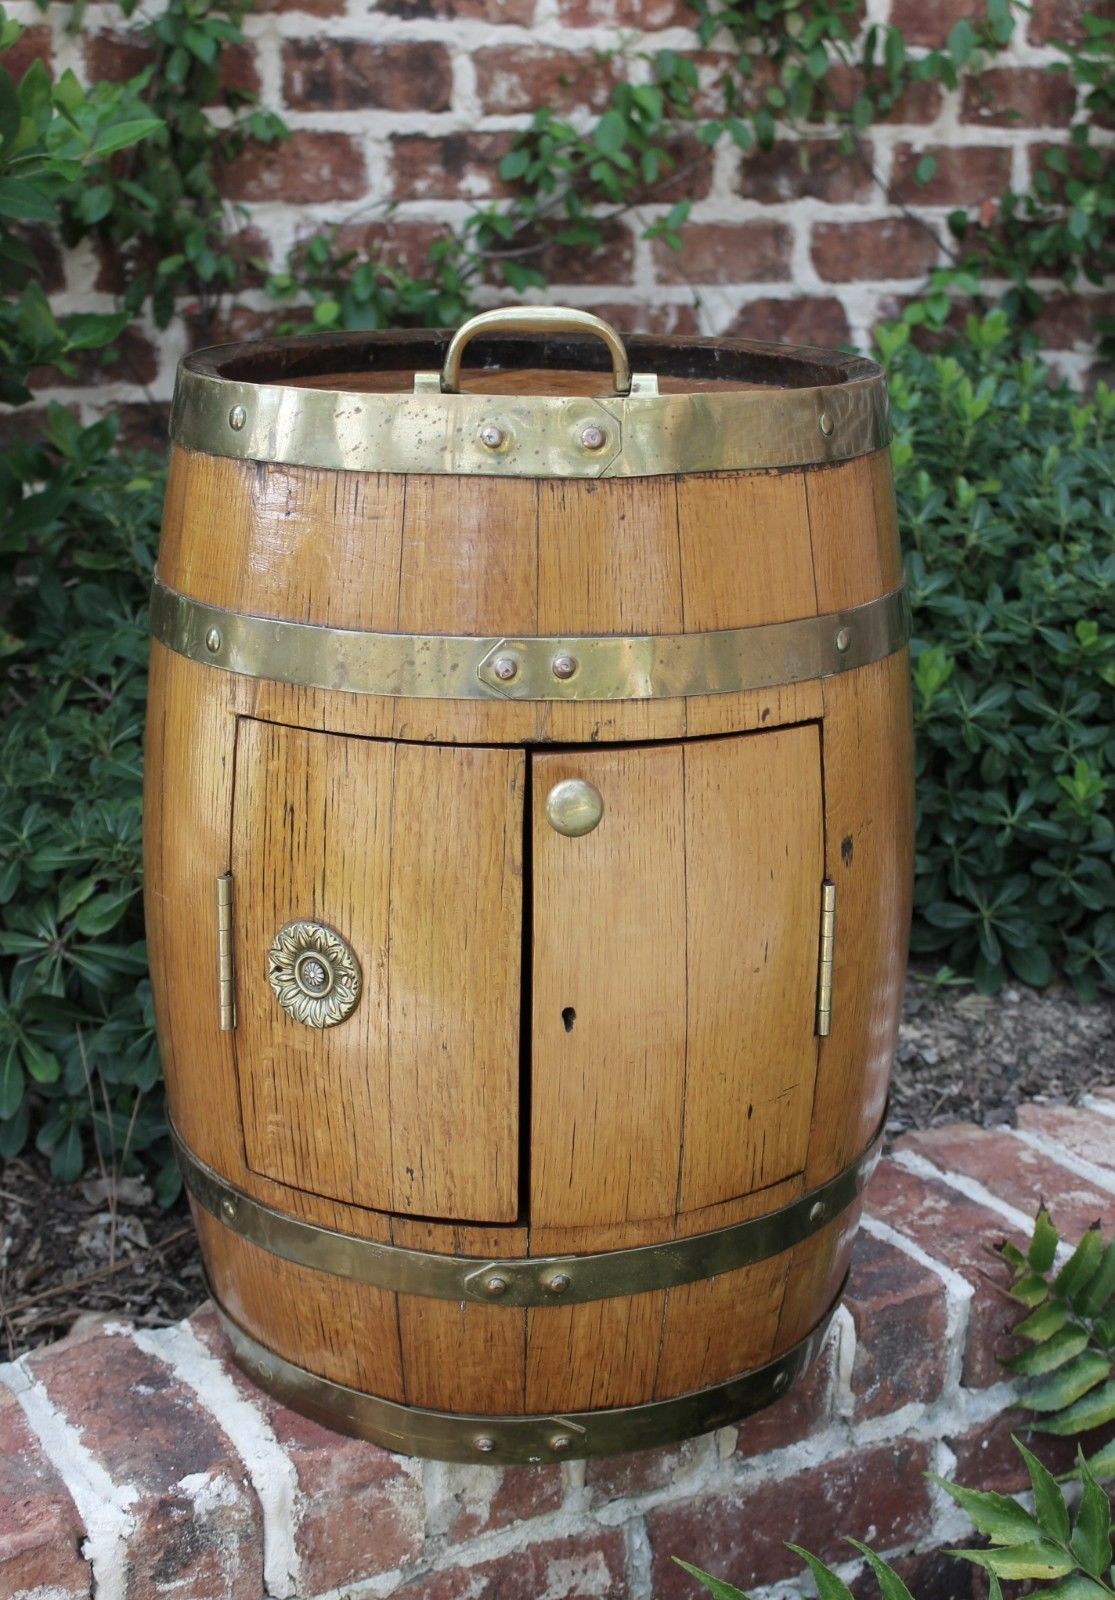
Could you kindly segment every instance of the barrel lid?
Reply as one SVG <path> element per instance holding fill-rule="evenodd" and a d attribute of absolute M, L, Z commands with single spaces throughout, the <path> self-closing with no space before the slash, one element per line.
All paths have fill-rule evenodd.
<path fill-rule="evenodd" d="M 483 312 L 451 335 L 440 331 L 359 332 L 225 345 L 194 353 L 180 364 L 171 421 L 171 439 L 185 448 L 225 457 L 338 470 L 561 478 L 585 478 L 785 468 L 840 461 L 881 448 L 889 438 L 885 381 L 877 363 L 838 352 L 726 338 L 627 337 L 583 310 L 530 307 Z"/>

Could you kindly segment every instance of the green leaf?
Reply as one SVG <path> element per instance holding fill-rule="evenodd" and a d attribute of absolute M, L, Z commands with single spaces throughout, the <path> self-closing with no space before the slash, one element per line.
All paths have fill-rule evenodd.
<path fill-rule="evenodd" d="M 1112 1363 L 1095 1350 L 1090 1348 L 1035 1389 L 1024 1396 L 1023 1403 L 1028 1409 L 1042 1413 L 1060 1412 L 1075 1402 L 1108 1377 Z"/>
<path fill-rule="evenodd" d="M 76 313 L 66 317 L 63 322 L 68 347 L 74 349 L 99 349 L 109 344 L 122 333 L 129 320 L 125 313 Z"/>
<path fill-rule="evenodd" d="M 1068 1307 L 1062 1302 L 1049 1300 L 1010 1329 L 1014 1336 L 1036 1342 L 1040 1342 L 1049 1339 L 1063 1327 L 1070 1315 Z"/>
<path fill-rule="evenodd" d="M 52 1175 L 59 1181 L 65 1183 L 73 1182 L 81 1175 L 84 1164 L 84 1155 L 80 1128 L 72 1121 L 51 1151 L 50 1166 Z"/>
<path fill-rule="evenodd" d="M 708 1592 L 714 1596 L 714 1600 L 749 1600 L 748 1596 L 742 1591 L 735 1587 L 706 1573 L 682 1560 L 675 1555 L 672 1560 L 683 1570 L 699 1581 Z"/>
<path fill-rule="evenodd" d="M 1029 1544 L 992 1550 L 948 1550 L 947 1554 L 966 1560 L 987 1570 L 1001 1579 L 1012 1580 L 1062 1578 L 1074 1570 L 1074 1561 L 1055 1545 L 1044 1541 Z"/>
<path fill-rule="evenodd" d="M 57 207 L 41 188 L 29 182 L 9 177 L 0 177 L 0 215 L 16 221 L 54 221 L 57 217 Z"/>
<path fill-rule="evenodd" d="M 1063 1495 L 1054 1477 L 1036 1457 L 1016 1437 L 1012 1436 L 1013 1442 L 1025 1461 L 1033 1488 L 1036 1518 L 1045 1536 L 1063 1543 L 1069 1538 L 1069 1516 Z M 1001 1570 L 997 1575 L 1010 1578 L 1010 1573 Z"/>
<path fill-rule="evenodd" d="M 10 145 L 19 133 L 21 118 L 20 96 L 12 79 L 4 67 L 0 66 L 0 141 Z"/>
<path fill-rule="evenodd" d="M 17 1049 L 13 1042 L 5 1051 L 0 1061 L 0 1119 L 5 1120 L 15 1116 L 22 1104 L 24 1095 L 24 1077 L 18 1056 Z"/>
<path fill-rule="evenodd" d="M 1079 1294 L 1076 1303 L 1080 1315 L 1090 1318 L 1098 1317 L 1115 1295 L 1115 1238 L 1107 1244 L 1100 1263 L 1090 1281 Z"/>
<path fill-rule="evenodd" d="M 1089 1469 L 1096 1478 L 1102 1481 L 1115 1477 L 1115 1440 L 1114 1438 L 1089 1457 L 1087 1464 Z"/>
<path fill-rule="evenodd" d="M 627 139 L 628 125 L 621 113 L 613 109 L 604 113 L 594 132 L 594 141 L 596 148 L 609 157 L 615 157 L 622 151 Z"/>
<path fill-rule="evenodd" d="M 1013 1498 L 996 1493 L 979 1491 L 963 1488 L 945 1479 L 936 1476 L 932 1479 L 966 1512 L 978 1532 L 983 1534 L 996 1544 L 1028 1543 L 1041 1536 L 1041 1529 L 1037 1521 Z"/>
<path fill-rule="evenodd" d="M 1089 1284 L 1100 1265 L 1104 1252 L 1104 1243 L 1098 1227 L 1092 1227 L 1083 1235 L 1069 1259 L 1054 1279 L 1053 1290 L 1056 1295 L 1073 1303 Z"/>
<path fill-rule="evenodd" d="M 1089 1344 L 1089 1334 L 1083 1327 L 1073 1326 L 1064 1328 L 1041 1343 L 1006 1362 L 1009 1369 L 1022 1376 L 1037 1376 L 1056 1370 L 1079 1355 Z"/>
<path fill-rule="evenodd" d="M 1107 1496 L 1088 1467 L 1078 1447 L 1079 1463 L 1083 1481 L 1081 1500 L 1077 1510 L 1071 1542 L 1071 1547 L 1084 1571 L 1096 1578 L 1103 1578 L 1112 1564 L 1111 1532 L 1112 1524 L 1111 1506 Z"/>
<path fill-rule="evenodd" d="M 1052 1419 L 1034 1424 L 1038 1432 L 1059 1436 L 1072 1437 L 1115 1421 L 1115 1382 L 1108 1382 L 1084 1396 Z M 1110 1362 L 1103 1361 L 1104 1371 L 1110 1371 Z"/>
<path fill-rule="evenodd" d="M 883 1600 L 914 1600 L 909 1590 L 897 1573 L 887 1562 L 878 1556 L 866 1545 L 854 1539 L 847 1540 L 865 1557 L 874 1574 L 879 1585 Z"/>
<path fill-rule="evenodd" d="M 96 157 L 103 157 L 133 145 L 161 130 L 165 126 L 161 118 L 145 117 L 122 122 L 101 131 L 94 140 L 91 153 Z"/>
<path fill-rule="evenodd" d="M 787 1548 L 805 1562 L 813 1577 L 818 1593 L 819 1600 L 854 1600 L 848 1587 L 822 1560 L 803 1548 L 793 1543 L 787 1543 Z"/>
<path fill-rule="evenodd" d="M 1067 1578 L 1040 1591 L 1042 1600 L 1110 1600 L 1110 1590 L 1080 1573 L 1075 1573 Z"/>

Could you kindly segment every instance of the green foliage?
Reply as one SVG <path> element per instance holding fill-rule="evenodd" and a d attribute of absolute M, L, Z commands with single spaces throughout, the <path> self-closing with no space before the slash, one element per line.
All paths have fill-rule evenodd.
<path fill-rule="evenodd" d="M 103 182 L 112 156 L 149 138 L 162 128 L 130 88 L 103 83 L 85 90 L 70 71 L 53 83 L 41 62 L 32 63 L 16 86 L 2 59 L 24 30 L 0 9 L 0 402 L 19 405 L 31 398 L 26 379 L 33 366 L 50 365 L 72 374 L 74 352 L 105 347 L 120 333 L 126 321 L 125 315 L 55 315 L 41 286 L 41 251 L 27 235 L 27 226 L 59 224 L 69 206 Z"/>
<path fill-rule="evenodd" d="M 1038 986 L 1064 971 L 1084 995 L 1115 981 L 1115 836 L 1111 800 L 1115 755 L 1115 558 L 1115 395 L 1101 384 L 1090 401 L 1057 383 L 1039 361 L 1008 354 L 1004 315 L 968 322 L 965 341 L 948 354 L 926 353 L 915 345 L 905 324 L 884 326 L 877 337 L 888 368 L 895 428 L 894 463 L 914 626 L 914 713 L 917 743 L 918 813 L 915 951 L 974 975 L 979 988 L 993 991 L 1009 973 Z"/>
<path fill-rule="evenodd" d="M 0 461 L 0 591 L 9 597 L 0 640 L 6 671 L 0 698 L 0 765 L 7 779 L 0 795 L 0 1157 L 16 1154 L 32 1131 L 59 1179 L 76 1178 L 99 1147 L 104 1161 L 127 1168 L 166 1160 L 165 1128 L 142 925 L 140 829 L 141 749 L 147 650 L 145 607 L 161 506 L 162 482 L 154 467 L 113 453 L 114 425 L 107 421 L 82 429 L 63 408 L 54 407 L 41 445 L 11 444 Z M 168 1167 L 159 1182 L 163 1193 L 175 1182 Z"/>
<path fill-rule="evenodd" d="M 1011 1295 L 1027 1312 L 1011 1331 L 1028 1346 L 1007 1365 L 1023 1382 L 1020 1404 L 1034 1415 L 1030 1426 L 1039 1433 L 1076 1437 L 1115 1422 L 1115 1242 L 1103 1239 L 1098 1227 L 1088 1230 L 1062 1266 L 1055 1265 L 1060 1239 L 1047 1210 L 1040 1209 L 1027 1252 L 1005 1243 L 999 1250 L 1012 1272 Z M 1085 1477 L 1115 1478 L 1115 1441 L 1098 1448 L 1086 1464 Z"/>

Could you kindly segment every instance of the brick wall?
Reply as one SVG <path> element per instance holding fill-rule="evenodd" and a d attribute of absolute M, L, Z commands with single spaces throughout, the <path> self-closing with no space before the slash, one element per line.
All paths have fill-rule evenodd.
<path fill-rule="evenodd" d="M 1064 76 L 1046 74 L 1052 37 L 1076 34 L 1084 0 L 1035 0 L 1008 54 L 979 82 L 956 94 L 919 88 L 864 140 L 864 163 L 842 158 L 821 131 L 809 144 L 809 170 L 802 170 L 800 144 L 786 139 L 767 154 L 744 159 L 733 147 L 695 154 L 671 192 L 613 225 L 601 256 L 566 250 L 550 261 L 551 299 L 595 308 L 627 328 L 865 345 L 874 321 L 899 309 L 938 259 L 948 210 L 990 203 L 1006 185 L 1022 188 L 1041 147 L 1064 139 L 1074 95 Z M 294 130 L 288 145 L 243 157 L 228 174 L 227 195 L 243 205 L 277 265 L 299 233 L 340 221 L 353 242 L 384 243 L 414 265 L 433 234 L 466 214 L 472 201 L 501 191 L 495 168 L 512 134 L 543 99 L 562 107 L 601 106 L 617 68 L 596 57 L 626 38 L 635 47 L 694 47 L 683 0 L 258 0 L 247 48 L 228 52 L 227 79 L 258 90 Z M 90 0 L 79 36 L 65 33 L 70 9 L 55 4 L 44 18 L 31 0 L 14 0 L 11 10 L 31 27 L 19 54 L 43 53 L 86 76 L 136 71 L 142 60 L 125 39 L 117 6 Z M 135 336 L 102 381 L 99 402 L 123 404 L 170 398 L 175 363 L 187 345 L 188 329 L 179 323 L 166 332 Z M 958 0 L 865 0 L 864 20 L 896 22 L 916 48 L 939 43 L 953 22 L 971 10 Z M 1088 367 L 1089 309 L 1078 298 L 1052 301 L 1042 332 L 1062 366 L 1079 375 Z M 110 307 L 113 267 L 83 248 L 57 268 L 61 302 L 72 310 Z M 681 254 L 640 238 L 644 225 L 682 194 L 696 201 Z M 254 289 L 230 324 L 237 333 L 258 330 L 267 301 Z M 937 176 L 923 188 L 913 178 L 917 158 L 928 151 L 938 156 Z M 700 57 L 708 77 L 717 70 L 714 52 Z M 1100 290 L 1106 309 L 1115 310 L 1115 293 Z M 399 203 L 388 223 L 381 212 L 388 200 Z M 73 385 L 55 398 L 74 399 Z"/>
<path fill-rule="evenodd" d="M 1024 1106 L 1016 1130 L 957 1126 L 904 1137 L 873 1179 L 846 1299 L 815 1369 L 782 1402 L 738 1426 L 668 1449 L 590 1463 L 502 1469 L 417 1462 L 331 1434 L 267 1398 L 232 1368 L 211 1309 L 158 1332 L 102 1321 L 0 1370 L 0 1593 L 8 1600 L 261 1600 L 372 1600 L 696 1600 L 701 1591 L 669 1559 L 677 1553 L 745 1587 L 763 1588 L 799 1571 L 782 1542 L 790 1539 L 843 1564 L 850 1534 L 894 1556 L 919 1600 L 975 1596 L 970 1572 L 939 1553 L 967 1536 L 964 1517 L 925 1476 L 931 1470 L 1006 1493 L 1026 1484 L 1009 1436 L 1021 1423 L 998 1361 L 1010 1312 L 998 1288 L 989 1243 L 1026 1237 L 1040 1196 L 1067 1237 L 1096 1221 L 1115 1229 L 1115 1090 L 1104 1090 L 1078 1108 Z M 1071 1465 L 1066 1441 L 1039 1446 L 1054 1468 Z"/>

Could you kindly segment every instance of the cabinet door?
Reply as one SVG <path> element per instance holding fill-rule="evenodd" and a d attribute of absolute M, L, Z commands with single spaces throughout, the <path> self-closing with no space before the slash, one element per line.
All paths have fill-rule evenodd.
<path fill-rule="evenodd" d="M 493 1222 L 514 1220 L 518 1212 L 519 1015 L 524 754 L 520 751 L 402 744 L 329 735 L 244 719 L 238 727 L 233 818 L 234 950 L 238 1011 L 235 1042 L 248 1166 L 285 1184 L 362 1206 L 408 1214 Z M 359 969 L 359 996 L 345 1020 L 319 1027 L 314 990 L 325 969 L 303 929 L 289 934 L 270 955 L 280 929 L 315 923 L 347 943 Z M 286 993 L 293 1012 L 281 1005 L 272 980 Z M 342 987 L 329 990 L 339 1004 L 350 996 Z"/>
<path fill-rule="evenodd" d="M 817 1059 L 815 1024 L 819 900 L 824 863 L 819 727 L 810 724 L 784 730 L 655 746 L 572 750 L 532 756 L 533 906 L 532 1224 L 602 1226 L 696 1211 L 768 1187 L 804 1169 Z M 566 779 L 584 779 L 603 797 L 603 817 L 592 831 L 571 838 L 554 829 L 547 815 L 547 796 Z"/>

